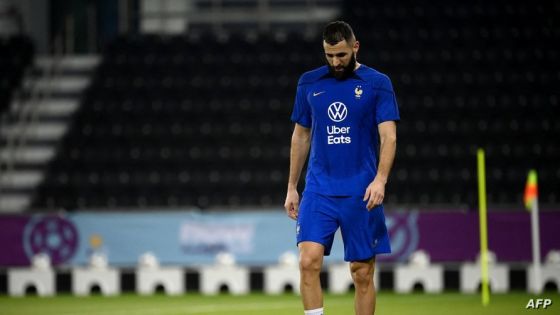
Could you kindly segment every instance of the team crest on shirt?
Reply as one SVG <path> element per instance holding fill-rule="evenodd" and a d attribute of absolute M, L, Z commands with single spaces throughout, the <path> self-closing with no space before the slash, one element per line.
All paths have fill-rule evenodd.
<path fill-rule="evenodd" d="M 361 85 L 357 85 L 355 89 L 354 88 L 355 96 L 356 99 L 360 99 L 363 93 L 363 91 Z"/>

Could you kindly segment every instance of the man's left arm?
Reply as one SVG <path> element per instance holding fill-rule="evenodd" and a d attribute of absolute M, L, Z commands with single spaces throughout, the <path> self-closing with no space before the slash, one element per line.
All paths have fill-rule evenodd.
<path fill-rule="evenodd" d="M 394 159 L 396 151 L 396 121 L 386 121 L 379 124 L 378 127 L 380 138 L 380 144 L 379 163 L 376 176 L 372 182 L 367 187 L 364 197 L 364 201 L 368 200 L 367 209 L 370 210 L 374 207 L 382 204 L 385 193 L 385 187 Z"/>

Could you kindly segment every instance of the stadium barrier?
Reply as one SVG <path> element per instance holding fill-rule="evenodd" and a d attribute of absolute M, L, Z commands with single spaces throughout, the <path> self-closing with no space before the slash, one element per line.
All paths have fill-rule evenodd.
<path fill-rule="evenodd" d="M 226 287 L 232 293 L 243 294 L 254 289 L 275 293 L 290 287 L 294 292 L 298 291 L 297 265 L 288 255 L 283 264 L 278 258 L 287 253 L 297 254 L 295 239 L 295 222 L 287 218 L 282 210 L 274 211 L 214 212 L 201 213 L 193 211 L 100 213 L 83 212 L 42 215 L 0 215 L 0 269 L 0 282 L 5 281 L 10 294 L 17 295 L 13 275 L 16 269 L 28 268 L 36 254 L 48 255 L 52 264 L 51 283 L 57 282 L 60 274 L 72 270 L 69 276 L 75 293 L 80 285 L 87 283 L 78 294 L 90 294 L 93 287 L 98 286 L 102 294 L 117 294 L 127 286 L 127 279 L 133 279 L 133 291 L 150 294 L 162 287 L 167 294 L 179 294 L 196 290 L 214 294 Z M 376 283 L 378 288 L 407 292 L 418 283 L 420 279 L 410 276 L 405 290 L 402 271 L 406 261 L 414 259 L 413 253 L 422 250 L 431 256 L 428 267 L 443 266 L 443 283 L 443 289 L 455 288 L 470 292 L 477 291 L 476 283 L 465 289 L 466 282 L 480 273 L 475 261 L 478 253 L 478 219 L 476 214 L 456 211 L 437 212 L 409 211 L 387 213 L 387 223 L 392 242 L 392 254 L 378 257 Z M 531 284 L 529 267 L 531 259 L 529 213 L 522 211 L 489 212 L 489 246 L 499 259 L 499 264 L 507 268 L 501 271 L 502 285 L 491 283 L 493 291 L 525 288 Z M 325 287 L 333 292 L 343 292 L 351 287 L 351 279 L 343 259 L 341 236 L 337 233 L 331 255 L 325 259 Z M 554 236 L 560 223 L 560 212 L 541 212 L 542 254 L 560 248 L 560 239 Z M 158 270 L 172 270 L 173 275 L 143 278 L 141 270 L 149 265 L 137 260 L 149 251 L 156 258 Z M 559 286 L 557 262 L 549 262 L 542 267 L 553 276 L 545 276 L 543 284 L 551 283 Z M 93 273 L 103 269 L 112 285 L 102 285 L 101 276 L 80 280 L 80 271 Z M 218 253 L 228 253 L 236 263 L 215 263 Z M 426 292 L 439 292 L 441 280 L 433 284 L 420 282 Z M 105 257 L 104 267 L 93 268 L 92 257 Z M 54 284 L 42 286 L 53 290 L 39 289 L 40 285 L 34 284 L 39 295 L 55 291 Z M 461 276 L 461 267 L 471 264 L 471 276 Z M 188 273 L 198 276 L 197 284 L 187 282 Z M 254 272 L 262 274 L 259 285 L 255 285 Z M 222 278 L 212 280 L 210 275 L 223 274 Z M 1 276 L 7 268 L 8 277 Z M 524 280 L 519 284 L 520 271 Z M 446 280 L 451 273 L 452 281 Z"/>

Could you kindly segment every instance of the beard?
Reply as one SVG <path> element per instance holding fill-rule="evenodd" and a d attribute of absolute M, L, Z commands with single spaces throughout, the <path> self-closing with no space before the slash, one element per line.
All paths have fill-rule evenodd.
<path fill-rule="evenodd" d="M 348 65 L 335 67 L 331 65 L 327 62 L 327 64 L 329 68 L 329 72 L 338 80 L 344 80 L 351 76 L 353 74 L 356 64 L 356 57 L 355 53 L 352 53 L 352 55 Z"/>

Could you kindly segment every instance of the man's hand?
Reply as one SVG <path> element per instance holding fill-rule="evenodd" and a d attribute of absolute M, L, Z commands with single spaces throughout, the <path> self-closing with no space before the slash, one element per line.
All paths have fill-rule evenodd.
<path fill-rule="evenodd" d="M 368 201 L 366 206 L 369 211 L 374 207 L 382 204 L 384 198 L 386 181 L 381 179 L 377 177 L 369 184 L 367 188 L 364 196 L 363 201 Z"/>
<path fill-rule="evenodd" d="M 284 206 L 289 217 L 295 220 L 297 220 L 299 209 L 299 195 L 296 189 L 288 189 L 286 200 Z"/>

